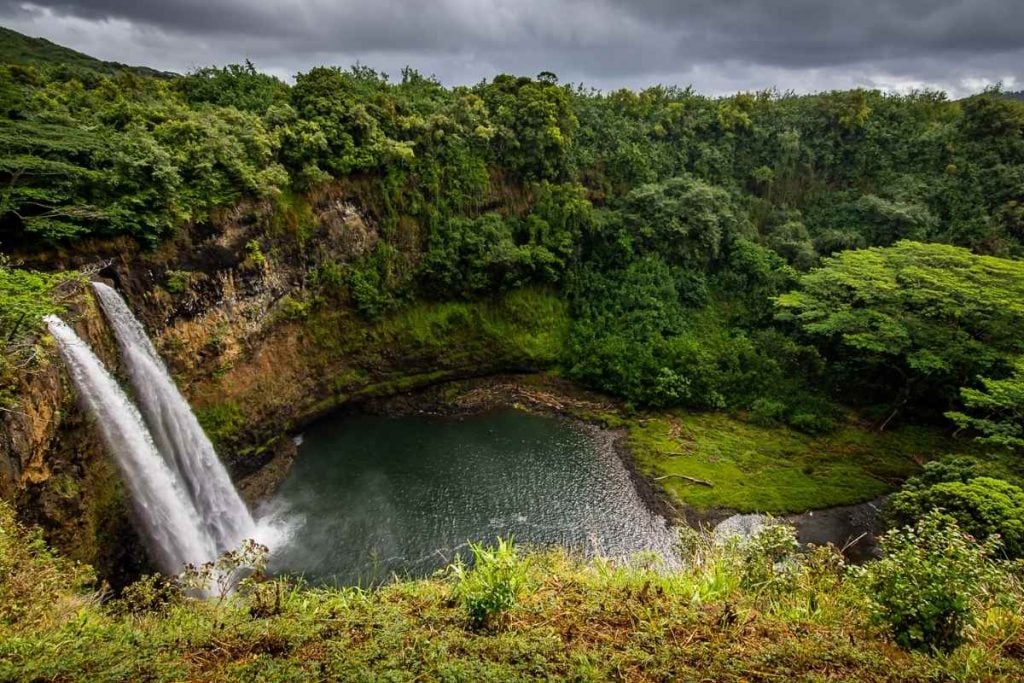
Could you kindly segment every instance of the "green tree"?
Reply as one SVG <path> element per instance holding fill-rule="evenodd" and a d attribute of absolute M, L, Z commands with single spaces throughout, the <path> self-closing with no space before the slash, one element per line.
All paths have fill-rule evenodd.
<path fill-rule="evenodd" d="M 186 100 L 192 103 L 202 103 L 234 107 L 238 109 L 259 114 L 265 113 L 272 105 L 287 103 L 289 87 L 276 77 L 259 72 L 248 59 L 244 64 L 231 64 L 221 67 L 212 66 L 197 69 L 175 82 L 176 89 L 183 94 Z"/>
<path fill-rule="evenodd" d="M 673 263 L 697 269 L 706 268 L 721 252 L 724 244 L 743 233 L 746 226 L 743 215 L 735 206 L 727 191 L 686 175 L 661 183 L 642 186 L 632 191 L 624 198 L 620 212 L 623 226 L 628 232 L 625 238 L 633 241 L 639 248 L 660 254 Z"/>
<path fill-rule="evenodd" d="M 301 161 L 315 163 L 326 171 L 338 175 L 375 168 L 384 161 L 412 157 L 411 147 L 387 138 L 381 127 L 373 102 L 366 99 L 367 92 L 383 88 L 384 84 L 364 72 L 347 73 L 336 67 L 318 67 L 296 77 L 296 82 L 291 91 L 291 103 L 301 118 L 317 125 L 318 134 L 322 134 L 326 145 L 321 158 Z"/>
<path fill-rule="evenodd" d="M 1023 349 L 1019 331 L 1024 323 L 1024 264 L 1017 261 L 976 255 L 957 247 L 903 241 L 891 247 L 844 252 L 825 261 L 821 267 L 801 277 L 799 289 L 777 297 L 780 319 L 794 322 L 802 332 L 819 341 L 825 353 L 848 370 L 847 379 L 859 372 L 870 372 L 899 397 L 897 407 L 913 400 L 934 400 L 943 409 L 956 400 L 959 388 L 977 375 L 997 370 Z"/>
<path fill-rule="evenodd" d="M 980 378 L 981 388 L 966 387 L 961 389 L 961 396 L 966 412 L 953 411 L 946 414 L 961 428 L 974 430 L 979 433 L 978 441 L 1018 450 L 1024 450 L 1024 357 L 1017 357 L 1013 363 L 1012 374 L 1002 379 Z"/>
<path fill-rule="evenodd" d="M 884 517 L 890 526 L 913 525 L 932 511 L 939 510 L 953 518 L 964 531 L 979 539 L 985 540 L 998 535 L 1006 555 L 1012 558 L 1024 557 L 1024 489 L 1004 480 L 984 475 L 984 468 L 977 464 L 955 458 L 953 464 L 930 463 L 923 476 L 912 478 L 886 502 Z"/>
<path fill-rule="evenodd" d="M 578 120 L 572 108 L 568 90 L 549 79 L 537 80 L 500 74 L 490 83 L 479 86 L 477 91 L 486 104 L 497 130 L 490 140 L 496 159 L 520 180 L 564 180 L 568 173 L 568 155 L 573 135 L 578 125 Z"/>

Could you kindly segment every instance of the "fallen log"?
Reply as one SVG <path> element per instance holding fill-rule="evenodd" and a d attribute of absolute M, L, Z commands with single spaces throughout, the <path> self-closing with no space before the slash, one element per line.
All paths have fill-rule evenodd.
<path fill-rule="evenodd" d="M 656 481 L 660 481 L 671 478 L 678 478 L 692 483 L 709 487 L 713 487 L 713 483 L 708 481 L 680 474 L 670 474 L 653 478 Z"/>

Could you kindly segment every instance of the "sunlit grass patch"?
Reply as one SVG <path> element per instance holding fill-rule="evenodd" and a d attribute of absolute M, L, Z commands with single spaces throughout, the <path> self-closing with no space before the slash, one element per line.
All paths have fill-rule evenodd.
<path fill-rule="evenodd" d="M 760 427 L 722 413 L 688 413 L 677 411 L 629 421 L 629 443 L 641 468 L 679 502 L 701 509 L 728 508 L 744 512 L 790 513 L 867 501 L 893 491 L 901 481 L 915 472 L 924 461 L 972 448 L 971 444 L 946 438 L 939 430 L 910 426 L 880 433 L 849 424 L 826 436 L 811 436 L 783 427 Z"/>

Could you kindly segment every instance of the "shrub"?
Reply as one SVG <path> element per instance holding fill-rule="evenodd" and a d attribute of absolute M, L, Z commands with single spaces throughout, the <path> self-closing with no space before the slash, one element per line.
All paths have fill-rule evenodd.
<path fill-rule="evenodd" d="M 769 594 L 777 594 L 791 586 L 795 564 L 790 563 L 787 567 L 787 560 L 791 559 L 798 547 L 794 527 L 783 523 L 769 523 L 755 533 L 743 547 L 741 586 L 760 595 Z"/>
<path fill-rule="evenodd" d="M 55 554 L 47 548 L 40 530 L 23 526 L 16 519 L 13 506 L 0 499 L 0 627 L 45 628 L 69 618 L 93 600 L 90 590 L 95 581 L 95 576 L 90 567 L 70 561 Z M 62 600 L 55 600 L 55 596 L 61 596 Z"/>
<path fill-rule="evenodd" d="M 768 427 L 780 425 L 785 419 L 788 408 L 784 403 L 770 399 L 765 398 L 761 398 L 754 401 L 750 410 L 750 421 L 756 425 Z"/>
<path fill-rule="evenodd" d="M 294 321 L 302 321 L 306 319 L 310 313 L 311 303 L 301 298 L 301 294 L 296 296 L 286 295 L 279 300 L 277 314 L 281 320 Z"/>
<path fill-rule="evenodd" d="M 922 490 L 937 483 L 959 481 L 965 483 L 976 477 L 984 475 L 983 464 L 972 458 L 963 456 L 959 456 L 946 459 L 931 461 L 925 464 L 919 474 L 908 479 L 904 485 L 903 490 Z"/>
<path fill-rule="evenodd" d="M 941 481 L 930 486 L 906 489 L 894 495 L 888 503 L 886 514 L 891 522 L 897 524 L 908 524 L 934 510 L 939 509 L 955 519 L 964 531 L 978 538 L 985 539 L 998 535 L 1008 556 L 1014 558 L 1024 557 L 1024 490 L 1006 481 L 989 477 L 977 477 L 964 481 Z"/>
<path fill-rule="evenodd" d="M 456 598 L 465 610 L 473 628 L 490 628 L 496 626 L 508 611 L 515 606 L 518 595 L 524 583 L 524 572 L 513 541 L 499 538 L 495 547 L 486 547 L 481 544 L 470 544 L 473 562 L 472 568 L 468 569 L 459 561 L 451 567 L 458 581 L 455 592 Z"/>
<path fill-rule="evenodd" d="M 964 641 L 966 629 L 974 623 L 989 590 L 1003 578 L 1002 571 L 991 557 L 997 546 L 995 538 L 980 544 L 963 532 L 955 520 L 939 511 L 927 513 L 914 527 L 905 527 L 890 532 L 881 539 L 884 557 L 860 570 L 872 621 L 887 628 L 896 642 L 903 648 L 921 650 L 951 650 Z"/>
<path fill-rule="evenodd" d="M 262 267 L 266 262 L 266 257 L 262 250 L 260 243 L 256 240 L 251 240 L 246 243 L 245 248 L 247 260 L 257 267 Z"/>
<path fill-rule="evenodd" d="M 165 288 L 169 293 L 177 295 L 185 292 L 191 287 L 193 275 L 191 272 L 183 270 L 169 270 L 167 273 L 167 280 Z"/>
<path fill-rule="evenodd" d="M 112 611 L 116 613 L 131 614 L 154 613 L 164 613 L 171 607 L 181 602 L 184 597 L 180 583 L 158 574 L 143 576 L 133 583 L 125 587 L 120 597 L 112 605 Z"/>
<path fill-rule="evenodd" d="M 198 596 L 217 597 L 219 603 L 223 602 L 234 590 L 240 581 L 246 580 L 250 584 L 263 578 L 267 565 L 269 551 L 268 547 L 246 538 L 237 549 L 227 551 L 214 561 L 207 562 L 199 566 L 187 565 L 178 579 L 186 590 Z"/>
<path fill-rule="evenodd" d="M 828 433 L 835 429 L 835 423 L 831 418 L 813 413 L 801 412 L 793 414 L 788 423 L 795 429 L 802 432 L 813 435 L 818 435 Z"/>

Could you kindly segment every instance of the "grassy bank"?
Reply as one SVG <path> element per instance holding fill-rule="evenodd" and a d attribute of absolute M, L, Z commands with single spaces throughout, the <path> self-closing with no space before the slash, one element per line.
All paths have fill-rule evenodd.
<path fill-rule="evenodd" d="M 792 513 L 867 501 L 890 492 L 928 460 L 977 449 L 969 442 L 950 439 L 937 429 L 907 427 L 881 432 L 850 424 L 824 436 L 811 436 L 783 427 L 761 427 L 721 413 L 690 413 L 674 411 L 627 422 L 629 430 L 628 442 L 642 471 L 655 478 L 675 501 L 700 509 L 729 508 L 744 512 Z"/>
<path fill-rule="evenodd" d="M 483 582 L 477 571 L 447 572 L 430 579 L 394 583 L 371 591 L 300 587 L 283 580 L 252 583 L 225 600 L 198 601 L 145 581 L 118 599 L 101 604 L 90 590 L 89 573 L 48 553 L 42 544 L 15 527 L 8 507 L 0 505 L 0 679 L 14 681 L 182 681 L 433 680 L 456 681 L 565 680 L 598 681 L 712 680 L 716 681 L 827 680 L 873 681 L 1018 680 L 1023 674 L 1020 612 L 993 604 L 983 607 L 966 643 L 948 655 L 902 651 L 869 616 L 864 594 L 836 556 L 823 550 L 794 560 L 784 577 L 773 576 L 765 555 L 690 539 L 687 567 L 662 573 L 642 561 L 629 568 L 604 562 L 584 563 L 555 552 L 504 558 L 502 567 L 515 581 L 515 594 L 489 623 L 474 625 L 466 595 L 490 597 L 495 573 Z"/>

